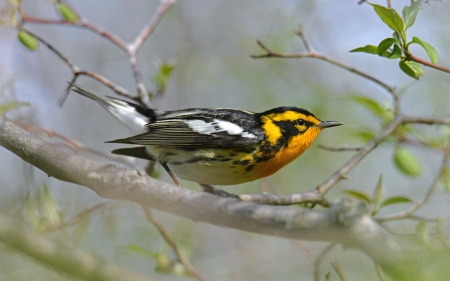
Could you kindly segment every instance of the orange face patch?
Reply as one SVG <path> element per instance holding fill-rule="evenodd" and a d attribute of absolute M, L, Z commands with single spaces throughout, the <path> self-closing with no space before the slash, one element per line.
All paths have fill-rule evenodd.
<path fill-rule="evenodd" d="M 288 143 L 286 147 L 284 147 L 272 158 L 267 161 L 261 162 L 257 164 L 253 171 L 262 177 L 270 176 L 286 165 L 291 162 L 297 158 L 309 147 L 320 132 L 320 128 L 314 127 L 310 127 L 305 133 L 291 138 Z"/>

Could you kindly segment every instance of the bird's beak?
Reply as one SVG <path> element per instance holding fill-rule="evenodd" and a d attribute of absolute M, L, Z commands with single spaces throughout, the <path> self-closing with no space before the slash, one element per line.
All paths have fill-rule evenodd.
<path fill-rule="evenodd" d="M 315 125 L 317 127 L 321 129 L 332 127 L 343 125 L 343 123 L 336 121 L 321 121 L 319 124 Z"/>

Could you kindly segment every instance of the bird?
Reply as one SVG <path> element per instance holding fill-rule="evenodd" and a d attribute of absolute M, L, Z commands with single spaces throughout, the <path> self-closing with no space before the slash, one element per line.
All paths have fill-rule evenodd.
<path fill-rule="evenodd" d="M 104 109 L 132 132 L 132 136 L 106 142 L 132 145 L 134 146 L 113 150 L 112 153 L 150 160 L 159 162 L 177 185 L 181 186 L 179 179 L 196 182 L 204 186 L 215 185 L 234 185 L 252 181 L 270 176 L 300 156 L 312 143 L 323 129 L 343 125 L 337 121 L 322 121 L 306 109 L 293 106 L 276 107 L 259 113 L 244 110 L 221 108 L 192 108 L 168 111 L 157 110 L 119 99 L 89 91 L 75 84 L 71 84 L 72 90 L 95 101 Z"/>

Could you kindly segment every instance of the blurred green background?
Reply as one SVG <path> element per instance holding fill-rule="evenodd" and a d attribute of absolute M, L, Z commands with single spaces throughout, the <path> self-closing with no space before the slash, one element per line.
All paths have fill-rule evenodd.
<path fill-rule="evenodd" d="M 177 64 L 159 108 L 163 110 L 196 107 L 238 108 L 259 112 L 276 106 L 293 105 L 306 108 L 322 119 L 342 121 L 345 125 L 325 131 L 299 159 L 265 180 L 223 188 L 234 193 L 261 193 L 263 189 L 278 194 L 287 194 L 311 189 L 323 181 L 351 156 L 351 152 L 330 152 L 319 149 L 318 144 L 331 146 L 364 144 L 365 140 L 357 136 L 357 131 L 377 132 L 381 125 L 370 112 L 351 100 L 350 96 L 359 95 L 371 98 L 390 108 L 391 98 L 382 88 L 355 75 L 321 61 L 310 59 L 253 59 L 249 56 L 264 53 L 255 42 L 257 38 L 272 50 L 284 53 L 295 53 L 305 50 L 296 33 L 301 24 L 307 38 L 315 50 L 368 73 L 397 88 L 401 93 L 401 108 L 406 114 L 448 116 L 450 100 L 448 93 L 450 82 L 448 74 L 424 67 L 425 75 L 418 82 L 400 72 L 396 62 L 360 53 L 348 53 L 351 49 L 368 44 L 376 44 L 393 33 L 380 21 L 369 5 L 358 5 L 356 1 L 231 0 L 225 1 L 190 0 L 178 2 L 165 16 L 157 28 L 139 52 L 138 58 L 148 90 L 155 90 L 150 79 L 158 72 L 158 62 L 176 59 Z M 103 207 L 71 226 L 46 233 L 50 238 L 70 243 L 133 271 L 167 280 L 185 280 L 190 278 L 179 274 L 179 267 L 165 267 L 165 259 L 174 261 L 174 255 L 153 226 L 148 222 L 140 209 L 128 203 L 120 203 L 104 200 L 87 188 L 54 180 L 0 147 L 0 211 L 37 229 L 52 223 L 41 206 L 52 205 L 63 221 L 68 221 L 90 207 L 105 203 Z M 71 77 L 70 69 L 42 44 L 37 52 L 30 52 L 17 41 L 17 29 L 0 27 L 0 104 L 15 101 L 29 102 L 31 106 L 12 111 L 6 116 L 55 131 L 99 151 L 108 152 L 120 146 L 103 142 L 128 136 L 129 132 L 92 101 L 72 93 L 62 108 L 57 105 Z M 206 280 L 312 280 L 314 258 L 326 244 L 314 242 L 298 242 L 209 225 L 155 211 L 157 217 L 169 231 L 182 251 Z M 350 179 L 338 183 L 327 196 L 331 201 L 343 196 L 342 189 L 355 189 L 370 193 L 382 173 L 386 196 L 405 195 L 414 200 L 421 198 L 426 191 L 441 160 L 441 153 L 430 149 L 411 147 L 422 163 L 423 171 L 419 178 L 408 178 L 397 171 L 392 160 L 393 144 L 385 143 L 367 157 L 350 173 Z M 103 38 L 86 30 L 63 26 L 28 24 L 28 28 L 50 42 L 83 69 L 100 73 L 130 91 L 135 92 L 134 79 L 127 58 L 119 48 Z M 127 41 L 131 41 L 154 14 L 158 1 L 116 1 L 78 0 L 71 3 L 86 18 L 103 26 Z M 430 1 L 424 4 L 415 25 L 408 32 L 432 44 L 438 51 L 441 65 L 449 66 L 450 3 L 446 1 Z M 71 280 L 10 251 L 0 243 L 0 280 Z M 338 260 L 349 280 L 378 280 L 371 260 L 360 252 L 337 247 L 326 258 L 321 269 L 322 275 L 331 270 L 330 260 Z M 419 213 L 436 219 L 449 213 L 447 192 L 442 188 Z M 22 6 L 27 13 L 44 18 L 58 18 L 54 8 L 46 1 L 25 1 Z M 113 95 L 109 89 L 84 76 L 76 82 L 90 89 Z M 414 235 L 414 223 L 397 222 L 390 226 L 397 232 Z M 403 204 L 381 210 L 385 214 L 405 209 Z M 400 10 L 410 1 L 393 1 L 394 8 Z M 412 48 L 416 55 L 426 58 L 426 53 L 418 46 Z M 435 134 L 436 128 L 419 126 L 426 134 Z M 195 183 L 183 182 L 185 187 L 200 190 Z M 170 182 L 170 178 L 161 170 L 161 179 Z M 146 162 L 137 161 L 137 165 L 144 167 Z M 334 273 L 331 280 L 340 280 Z"/>

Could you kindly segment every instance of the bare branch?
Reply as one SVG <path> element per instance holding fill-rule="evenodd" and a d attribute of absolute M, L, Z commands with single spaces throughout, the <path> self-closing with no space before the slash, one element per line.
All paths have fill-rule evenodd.
<path fill-rule="evenodd" d="M 302 53 L 292 54 L 283 54 L 272 51 L 265 46 L 261 41 L 257 40 L 257 44 L 264 50 L 266 51 L 266 54 L 260 55 L 252 55 L 251 58 L 295 58 L 299 59 L 304 58 L 312 58 L 321 60 L 329 63 L 339 67 L 362 77 L 372 82 L 377 84 L 383 88 L 393 97 L 395 109 L 398 110 L 398 98 L 395 92 L 395 88 L 390 86 L 387 84 L 376 78 L 371 75 L 357 69 L 346 65 L 338 61 L 321 54 L 314 51 L 310 51 Z M 305 38 L 302 32 L 301 38 Z M 308 45 L 311 50 L 312 47 Z"/>
<path fill-rule="evenodd" d="M 66 56 L 64 55 L 51 44 L 41 37 L 23 28 L 22 29 L 36 38 L 40 42 L 50 49 L 54 53 L 70 67 L 74 75 L 71 82 L 75 82 L 79 76 L 87 76 L 92 78 L 100 82 L 114 91 L 119 95 L 132 99 L 136 99 L 136 97 L 133 97 L 128 91 L 121 87 L 116 85 L 111 81 L 105 77 L 97 73 L 82 70 L 76 65 Z M 65 95 L 61 99 L 59 103 L 63 105 L 68 96 L 70 92 L 70 85 L 66 90 Z"/>
<path fill-rule="evenodd" d="M 137 98 L 133 96 L 127 91 L 127 90 L 115 84 L 111 81 L 100 74 L 88 71 L 81 71 L 81 70 L 76 73 L 79 75 L 87 76 L 92 78 L 100 82 L 115 92 L 119 95 L 127 98 L 135 100 Z"/>
<path fill-rule="evenodd" d="M 79 20 L 75 22 L 65 20 L 55 19 L 49 19 L 37 18 L 27 14 L 22 13 L 21 18 L 22 18 L 21 22 L 24 24 L 29 23 L 41 24 L 62 25 L 67 25 L 69 26 L 85 28 L 107 39 L 117 46 L 127 52 L 127 47 L 126 42 L 114 34 L 104 28 L 99 26 L 78 14 Z"/>
<path fill-rule="evenodd" d="M 300 37 L 305 48 L 308 52 L 312 52 L 313 50 L 311 46 L 306 38 L 304 34 L 303 29 L 302 27 L 299 27 L 299 29 L 296 34 Z"/>
<path fill-rule="evenodd" d="M 430 117 L 412 116 L 404 116 L 403 121 L 404 124 L 410 123 L 423 124 L 433 125 L 435 124 L 446 125 L 450 125 L 450 118 L 448 117 Z"/>
<path fill-rule="evenodd" d="M 102 197 L 111 199 L 132 201 L 138 204 L 155 208 L 195 220 L 210 223 L 216 225 L 282 237 L 315 241 L 326 241 L 344 244 L 347 247 L 357 247 L 368 255 L 395 279 L 406 278 L 405 280 L 424 280 L 420 266 L 411 267 L 411 263 L 417 262 L 415 257 L 407 255 L 395 239 L 371 218 L 370 208 L 363 202 L 350 198 L 339 201 L 326 210 L 308 209 L 263 205 L 245 202 L 230 198 L 223 198 L 203 192 L 197 192 L 152 179 L 142 171 L 132 171 L 116 165 L 104 163 L 88 159 L 62 151 L 27 132 L 0 115 L 0 144 L 23 159 L 51 176 L 61 180 L 86 186 Z M 407 264 L 408 270 L 404 269 Z"/>
<path fill-rule="evenodd" d="M 362 147 L 352 147 L 347 145 L 343 145 L 338 147 L 332 147 L 321 145 L 319 143 L 318 147 L 324 150 L 335 152 L 348 151 L 358 151 L 362 149 Z"/>
<path fill-rule="evenodd" d="M 421 64 L 428 67 L 436 69 L 443 72 L 450 73 L 450 68 L 445 67 L 437 64 L 432 63 L 420 58 L 415 56 L 411 54 L 407 54 L 407 60 L 410 60 Z"/>
<path fill-rule="evenodd" d="M 374 149 L 395 130 L 398 126 L 402 124 L 403 120 L 403 115 L 399 114 L 387 125 L 379 132 L 377 136 L 364 146 L 351 158 L 347 162 L 325 181 L 321 184 L 316 187 L 316 190 L 320 192 L 321 194 L 325 194 L 330 188 L 340 180 L 353 168 L 367 155 Z"/>
<path fill-rule="evenodd" d="M 177 0 L 160 0 L 160 4 L 158 8 L 156 13 L 149 23 L 142 29 L 140 33 L 135 39 L 128 47 L 129 52 L 135 54 L 145 41 L 153 32 L 160 21 L 164 15 L 171 6 L 177 2 Z"/>
<path fill-rule="evenodd" d="M 123 40 L 113 33 L 100 26 L 99 26 L 85 18 L 81 15 L 77 13 L 79 20 L 75 22 L 64 20 L 45 19 L 33 17 L 21 11 L 21 25 L 28 23 L 44 24 L 65 25 L 84 28 L 96 33 L 112 42 L 127 53 L 132 70 L 135 78 L 138 95 L 134 97 L 121 87 L 117 86 L 107 79 L 99 74 L 87 71 L 81 71 L 65 56 L 50 44 L 41 38 L 30 32 L 29 33 L 35 36 L 38 40 L 44 44 L 70 66 L 74 75 L 71 81 L 75 81 L 79 75 L 85 75 L 93 78 L 104 84 L 116 92 L 117 94 L 134 100 L 145 106 L 150 107 L 150 102 L 147 91 L 137 59 L 137 52 L 144 42 L 153 32 L 164 15 L 171 6 L 176 3 L 176 0 L 160 0 L 160 4 L 154 16 L 146 26 L 142 30 L 132 43 L 128 44 Z M 70 90 L 66 90 L 65 94 L 61 99 L 60 104 L 62 105 L 67 98 Z"/>

